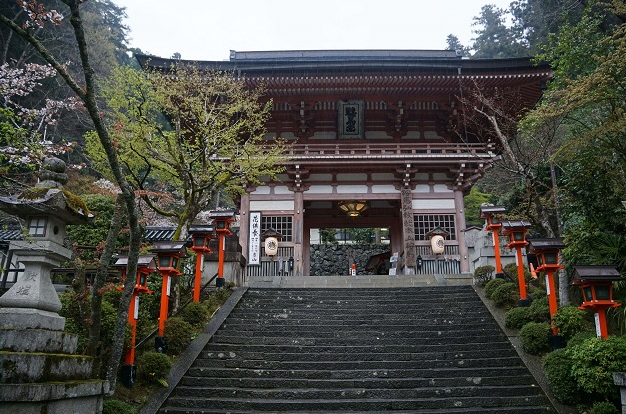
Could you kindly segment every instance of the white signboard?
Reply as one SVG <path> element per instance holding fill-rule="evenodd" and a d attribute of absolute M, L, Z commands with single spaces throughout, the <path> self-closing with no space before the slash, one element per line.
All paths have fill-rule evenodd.
<path fill-rule="evenodd" d="M 260 249 L 261 239 L 260 235 L 261 229 L 261 212 L 250 212 L 249 233 L 249 246 L 248 265 L 260 265 Z"/>
<path fill-rule="evenodd" d="M 138 319 L 139 313 L 139 296 L 136 296 L 135 299 L 135 304 L 133 317 L 136 321 Z"/>

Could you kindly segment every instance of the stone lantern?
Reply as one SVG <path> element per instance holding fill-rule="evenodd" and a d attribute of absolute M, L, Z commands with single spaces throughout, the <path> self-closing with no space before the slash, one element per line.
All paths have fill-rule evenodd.
<path fill-rule="evenodd" d="M 621 305 L 613 300 L 613 282 L 621 280 L 621 275 L 614 266 L 597 266 L 573 266 L 574 270 L 574 277 L 573 284 L 580 287 L 583 297 L 583 302 L 579 309 L 590 309 L 595 311 L 595 318 L 596 332 L 598 337 L 607 338 L 608 334 L 606 323 L 606 309 L 619 306 Z"/>
<path fill-rule="evenodd" d="M 158 323 L 158 335 L 155 339 L 155 347 L 158 352 L 163 352 L 165 348 L 165 344 L 163 340 L 165 325 L 168 315 L 170 290 L 171 286 L 171 281 L 173 276 L 179 276 L 182 274 L 178 269 L 179 263 L 179 259 L 187 257 L 186 242 L 182 241 L 176 242 L 155 242 L 151 252 L 157 254 L 157 260 L 158 270 L 161 274 L 163 278 L 162 285 L 160 307 L 160 313 Z"/>
<path fill-rule="evenodd" d="M 225 286 L 224 271 L 225 243 L 225 236 L 233 234 L 230 229 L 230 224 L 235 221 L 235 210 L 224 210 L 222 211 L 211 211 L 208 216 L 214 221 L 217 234 L 219 238 L 218 257 L 218 276 L 216 280 L 216 287 L 220 288 Z"/>
<path fill-rule="evenodd" d="M 67 179 L 65 162 L 56 158 L 47 158 L 43 163 L 39 182 L 36 187 L 8 197 L 0 197 L 0 209 L 25 221 L 28 233 L 23 240 L 11 241 L 9 249 L 24 266 L 24 273 L 17 281 L 0 299 L 0 341 L 3 345 L 0 362 L 4 370 L 0 391 L 0 412 L 101 412 L 103 396 L 108 390 L 108 382 L 91 379 L 92 357 L 76 356 L 78 336 L 63 332 L 66 320 L 58 314 L 62 306 L 50 278 L 51 270 L 72 257 L 72 252 L 66 244 L 66 224 L 84 224 L 94 218 L 80 198 L 63 189 Z M 49 371 L 52 366 L 63 366 L 63 370 Z"/>
<path fill-rule="evenodd" d="M 509 242 L 507 246 L 508 249 L 514 248 L 516 249 L 518 281 L 520 295 L 519 306 L 529 306 L 531 301 L 527 298 L 526 285 L 523 264 L 522 248 L 526 247 L 528 244 L 525 237 L 528 229 L 529 229 L 533 226 L 530 222 L 523 220 L 507 220 L 502 223 L 503 234 L 507 234 Z"/>

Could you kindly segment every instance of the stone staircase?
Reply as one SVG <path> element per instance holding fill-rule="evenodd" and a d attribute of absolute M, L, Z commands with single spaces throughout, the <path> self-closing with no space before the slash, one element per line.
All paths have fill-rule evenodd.
<path fill-rule="evenodd" d="M 203 349 L 159 410 L 162 414 L 201 413 L 358 413 L 554 413 L 552 406 L 471 286 L 446 286 L 425 288 L 301 289 L 248 289 L 238 304 Z"/>

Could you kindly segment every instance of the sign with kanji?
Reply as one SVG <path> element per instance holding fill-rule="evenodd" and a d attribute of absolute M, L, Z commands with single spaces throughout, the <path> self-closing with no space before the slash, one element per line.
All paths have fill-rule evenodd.
<path fill-rule="evenodd" d="M 248 265 L 260 265 L 260 255 L 261 233 L 261 212 L 250 212 L 249 221 L 250 225 L 249 234 L 249 246 Z"/>

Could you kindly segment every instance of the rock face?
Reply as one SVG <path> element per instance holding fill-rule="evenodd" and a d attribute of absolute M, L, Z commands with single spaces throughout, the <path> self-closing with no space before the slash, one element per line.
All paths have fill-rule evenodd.
<path fill-rule="evenodd" d="M 352 263 L 356 264 L 357 274 L 361 275 L 366 274 L 373 274 L 364 270 L 371 256 L 387 252 L 391 249 L 388 245 L 345 245 L 311 245 L 310 272 L 311 276 L 348 275 Z"/>

